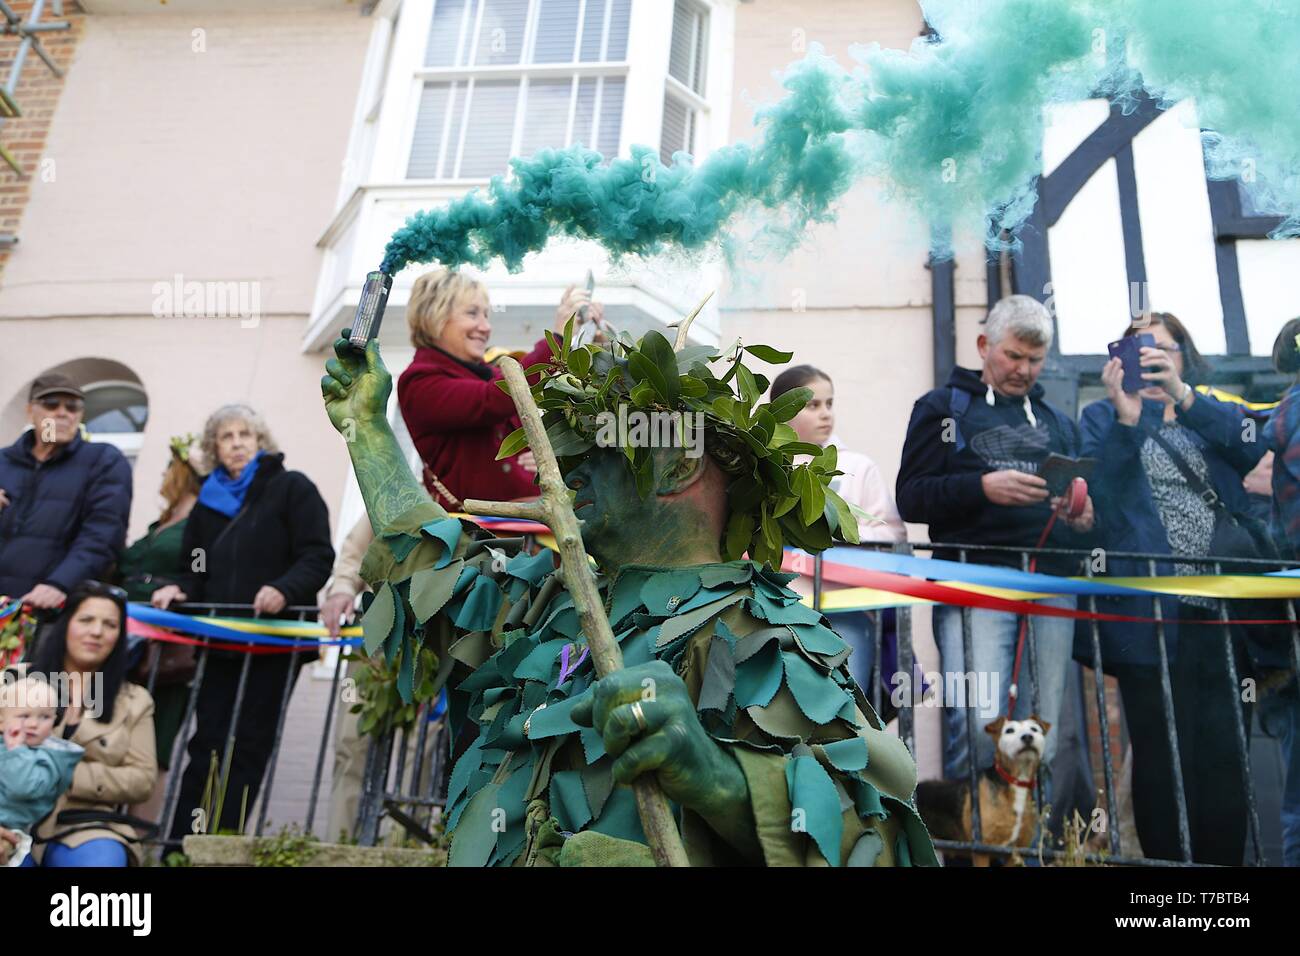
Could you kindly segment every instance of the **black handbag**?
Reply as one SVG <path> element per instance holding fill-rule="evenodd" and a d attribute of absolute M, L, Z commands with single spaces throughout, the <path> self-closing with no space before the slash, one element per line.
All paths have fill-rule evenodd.
<path fill-rule="evenodd" d="M 1235 514 L 1229 510 L 1215 490 L 1203 481 L 1182 455 L 1162 436 L 1152 430 L 1144 428 L 1143 432 L 1161 447 L 1181 473 L 1191 489 L 1209 506 L 1215 515 L 1215 524 L 1210 547 L 1210 555 L 1230 558 L 1263 559 L 1281 562 L 1280 555 L 1264 523 L 1248 515 Z"/>
<path fill-rule="evenodd" d="M 1216 517 L 1210 547 L 1210 555 L 1215 557 L 1271 560 L 1283 563 L 1280 554 L 1263 522 L 1251 516 L 1233 513 L 1224 503 L 1216 491 L 1200 478 L 1181 454 L 1164 438 L 1153 430 L 1143 428 L 1144 433 L 1160 446 L 1179 470 L 1190 487 L 1211 509 Z M 1243 626 L 1251 658 L 1259 664 L 1259 650 L 1275 652 L 1290 645 L 1292 628 L 1289 623 Z M 1286 604 L 1282 600 L 1251 599 L 1228 601 L 1229 618 L 1239 620 L 1287 620 Z M 1219 563 L 1220 573 L 1258 574 L 1262 572 L 1258 565 L 1238 563 L 1229 560 Z"/>

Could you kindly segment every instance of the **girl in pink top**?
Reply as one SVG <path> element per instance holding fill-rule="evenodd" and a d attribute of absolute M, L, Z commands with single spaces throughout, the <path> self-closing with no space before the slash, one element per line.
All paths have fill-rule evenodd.
<path fill-rule="evenodd" d="M 860 540 L 864 542 L 901 542 L 906 540 L 906 531 L 890 492 L 875 463 L 866 455 L 845 450 L 834 434 L 835 415 L 833 383 L 827 374 L 810 365 L 799 365 L 783 371 L 772 384 L 771 399 L 795 388 L 804 387 L 812 390 L 813 396 L 790 423 L 802 441 L 823 446 L 834 443 L 838 451 L 838 469 L 844 473 L 833 480 L 831 487 L 847 502 L 858 507 L 869 516 L 859 519 Z M 875 657 L 875 645 L 871 619 L 864 611 L 826 613 L 833 629 L 853 648 L 848 669 L 870 698 L 870 677 Z M 790 586 L 803 593 L 811 593 L 810 583 L 805 579 L 796 579 Z M 823 591 L 838 589 L 840 585 L 823 583 Z"/>

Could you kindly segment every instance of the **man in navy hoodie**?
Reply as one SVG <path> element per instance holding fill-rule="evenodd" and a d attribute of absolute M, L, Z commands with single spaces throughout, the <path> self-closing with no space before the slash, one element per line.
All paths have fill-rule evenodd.
<path fill-rule="evenodd" d="M 983 366 L 981 370 L 955 368 L 946 386 L 928 392 L 913 407 L 895 490 L 900 513 L 905 521 L 928 524 L 931 541 L 1026 549 L 1035 547 L 1055 503 L 1037 469 L 1051 452 L 1077 458 L 1080 445 L 1079 429 L 1070 417 L 1046 404 L 1037 381 L 1053 337 L 1053 320 L 1043 305 L 1027 295 L 1012 295 L 994 304 L 977 343 Z M 993 765 L 993 741 L 983 730 L 988 721 L 1005 714 L 1019 627 L 1016 614 L 974 609 L 970 614 L 973 662 L 964 662 L 961 607 L 935 606 L 934 627 L 944 675 L 944 777 L 964 780 L 968 773 L 966 706 L 976 707 L 976 768 L 982 770 Z M 1034 681 L 1037 674 L 1037 714 L 1049 724 L 1057 724 L 1071 657 L 1074 622 L 1066 617 L 1033 617 L 1022 661 L 1015 718 L 1022 719 L 1034 711 Z M 1082 514 L 1074 520 L 1058 520 L 1045 548 L 1082 548 L 1095 520 L 1090 497 Z M 1021 554 L 1016 550 L 970 550 L 968 562 L 1021 568 Z M 1075 573 L 1079 561 L 1042 558 L 1037 570 L 1048 573 Z M 1074 597 L 1057 597 L 1039 603 L 1074 609 Z M 934 557 L 958 560 L 956 548 L 938 548 Z M 1056 735 L 1048 732 L 1045 764 L 1054 756 Z M 978 688 L 981 700 L 964 699 Z"/>
<path fill-rule="evenodd" d="M 60 608 L 69 590 L 82 581 L 102 577 L 124 545 L 132 490 L 131 468 L 121 452 L 110 444 L 84 442 L 79 429 L 84 409 L 84 395 L 72 380 L 58 373 L 38 377 L 30 388 L 27 410 L 33 428 L 23 433 L 14 444 L 0 451 L 0 596 L 19 598 L 36 609 Z"/>

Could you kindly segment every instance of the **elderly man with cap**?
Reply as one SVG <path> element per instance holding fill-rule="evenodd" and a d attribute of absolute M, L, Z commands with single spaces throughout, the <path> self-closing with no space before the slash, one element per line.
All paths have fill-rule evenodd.
<path fill-rule="evenodd" d="M 32 427 L 13 444 L 0 450 L 0 595 L 16 598 L 39 610 L 61 607 L 67 593 L 79 582 L 103 576 L 124 545 L 132 490 L 131 466 L 113 445 L 85 442 L 79 430 L 84 410 L 84 393 L 71 379 L 58 373 L 39 376 L 31 386 L 27 411 Z"/>

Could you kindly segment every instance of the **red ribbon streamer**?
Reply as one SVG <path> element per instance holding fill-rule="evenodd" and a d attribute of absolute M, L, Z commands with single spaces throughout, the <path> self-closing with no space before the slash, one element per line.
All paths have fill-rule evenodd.
<path fill-rule="evenodd" d="M 227 643 L 183 636 L 134 619 L 128 618 L 128 633 L 161 642 L 254 654 L 276 654 L 310 650 L 310 647 L 276 647 Z"/>
<path fill-rule="evenodd" d="M 1221 625 L 1223 621 L 1199 619 L 1159 619 L 1152 617 L 1125 615 L 1054 607 L 1029 601 L 1014 600 L 964 590 L 892 573 L 854 569 L 854 584 L 945 604 L 1008 612 L 1023 615 L 1051 616 L 1085 620 L 1138 623 L 1190 624 Z M 1233 619 L 1229 623 L 1245 625 L 1292 624 L 1289 619 Z"/>

